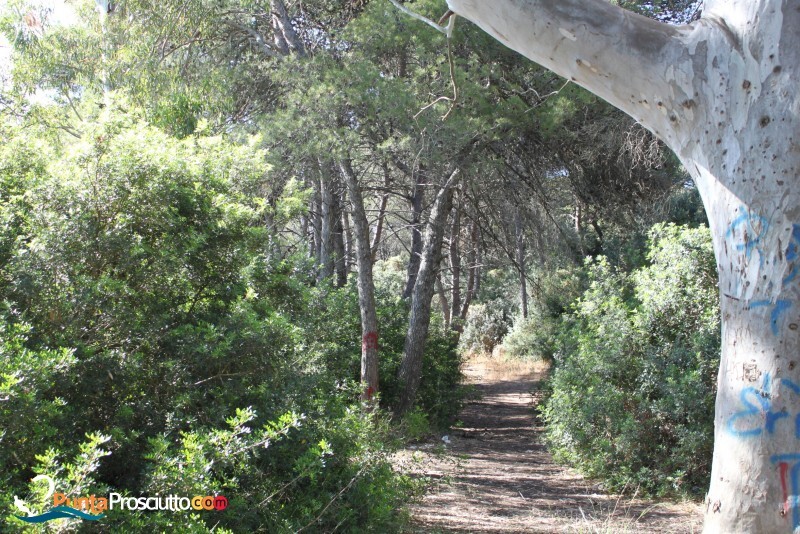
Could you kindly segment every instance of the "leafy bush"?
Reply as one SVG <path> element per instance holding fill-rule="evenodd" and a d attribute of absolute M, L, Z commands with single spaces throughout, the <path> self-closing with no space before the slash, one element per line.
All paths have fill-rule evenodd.
<path fill-rule="evenodd" d="M 496 300 L 491 300 L 486 303 L 478 304 L 473 304 L 470 308 L 459 345 L 460 349 L 467 353 L 482 353 L 491 354 L 495 347 L 500 345 L 510 326 L 510 316 L 507 309 Z"/>
<path fill-rule="evenodd" d="M 0 485 L 41 512 L 47 505 L 39 483 L 27 484 L 35 473 L 51 475 L 59 489 L 83 493 L 226 495 L 231 503 L 225 514 L 160 512 L 138 513 L 111 512 L 97 528 L 112 531 L 295 531 L 307 525 L 313 530 L 397 530 L 402 524 L 402 507 L 415 485 L 392 470 L 387 457 L 395 445 L 383 414 L 364 414 L 358 399 L 359 327 L 355 285 L 336 290 L 323 283 L 313 287 L 313 271 L 305 258 L 277 258 L 269 248 L 273 237 L 262 223 L 273 208 L 255 193 L 269 193 L 264 153 L 249 145 L 236 145 L 219 138 L 188 138 L 180 142 L 125 115 L 111 116 L 50 165 L 22 165 L 14 152 L 0 150 L 0 217 L 11 225 L 0 244 L 4 325 L 0 337 Z M 403 304 L 382 296 L 381 315 L 394 321 L 386 336 L 389 367 L 395 355 L 406 312 Z M 451 397 L 425 391 L 422 405 L 443 411 L 452 407 Z M 1 531 L 18 531 L 24 526 L 5 513 L 0 519 Z M 426 365 L 434 385 L 442 364 L 439 356 Z M 432 342 L 430 352 L 452 356 L 451 344 Z"/>
<path fill-rule="evenodd" d="M 572 270 L 560 269 L 540 277 L 537 291 L 529 304 L 529 315 L 527 319 L 517 314 L 510 332 L 503 338 L 502 345 L 506 355 L 515 358 L 552 362 L 556 349 L 562 315 L 567 311 L 572 301 L 580 295 L 581 287 L 579 278 Z"/>
<path fill-rule="evenodd" d="M 547 437 L 557 459 L 574 463 L 592 476 L 604 477 L 612 487 L 639 487 L 654 493 L 673 491 L 697 494 L 708 482 L 712 447 L 715 382 L 720 347 L 715 264 L 709 231 L 704 227 L 694 229 L 672 225 L 657 225 L 651 230 L 647 266 L 629 274 L 616 270 L 602 257 L 587 264 L 589 286 L 564 321 L 559 334 L 551 385 L 553 393 L 542 410 L 548 424 Z"/>

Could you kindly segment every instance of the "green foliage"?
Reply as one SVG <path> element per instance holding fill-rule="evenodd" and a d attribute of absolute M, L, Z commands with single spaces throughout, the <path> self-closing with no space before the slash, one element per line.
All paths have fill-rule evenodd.
<path fill-rule="evenodd" d="M 326 284 L 311 287 L 316 275 L 305 259 L 273 255 L 274 237 L 262 221 L 296 217 L 306 191 L 294 184 L 271 204 L 260 195 L 272 195 L 269 166 L 258 143 L 195 135 L 179 140 L 141 122 L 134 113 L 121 113 L 117 104 L 101 111 L 80 140 L 70 143 L 48 164 L 34 142 L 19 131 L 0 154 L 0 208 L 5 219 L 2 298 L 6 299 L 0 346 L 0 485 L 43 510 L 47 507 L 37 487 L 30 490 L 27 482 L 36 472 L 49 474 L 69 495 L 116 492 L 126 495 L 226 495 L 231 502 L 227 513 L 109 512 L 103 524 L 113 530 L 252 531 L 293 532 L 307 525 L 314 530 L 397 530 L 402 523 L 402 505 L 416 486 L 392 470 L 387 459 L 396 444 L 383 414 L 365 414 L 358 400 L 359 329 L 355 286 L 335 290 Z M 398 333 L 406 312 L 401 302 L 382 300 L 382 314 L 396 317 Z M 426 392 L 425 407 L 452 406 L 450 398 Z M 0 527 L 3 531 L 23 528 L 4 514 Z M 452 356 L 452 348 L 433 344 L 431 349 Z"/>
<path fill-rule="evenodd" d="M 581 281 L 575 272 L 565 269 L 560 269 L 538 279 L 538 290 L 529 304 L 529 315 L 527 319 L 520 315 L 516 316 L 512 327 L 501 342 L 506 355 L 514 358 L 552 362 L 557 348 L 562 315 L 569 309 L 571 303 L 581 294 Z"/>
<path fill-rule="evenodd" d="M 505 306 L 499 300 L 491 300 L 484 304 L 472 304 L 460 340 L 459 346 L 467 353 L 484 354 L 491 354 L 496 346 L 500 345 L 509 330 L 510 316 Z"/>
<path fill-rule="evenodd" d="M 343 382 L 355 380 L 360 374 L 361 333 L 355 277 L 351 277 L 350 284 L 344 288 L 337 290 L 325 283 L 303 293 L 309 303 L 295 319 L 303 328 L 305 334 L 299 342 L 298 350 L 307 350 L 310 355 L 325 355 L 317 363 L 325 368 L 336 381 Z M 452 332 L 443 330 L 440 317 L 433 317 L 425 347 L 421 383 L 417 397 L 416 406 L 425 413 L 434 427 L 448 424 L 460 409 L 462 396 L 460 364 L 461 360 Z M 399 297 L 400 279 L 390 266 L 378 265 L 376 269 L 376 304 L 380 328 L 379 345 L 380 405 L 387 409 L 395 405 L 400 393 L 400 386 L 397 375 L 401 360 L 408 326 L 408 302 Z M 288 283 L 299 284 L 296 275 L 285 279 Z M 295 294 L 290 301 L 297 303 L 301 295 Z"/>
<path fill-rule="evenodd" d="M 653 493 L 673 492 L 697 494 L 708 484 L 713 433 L 713 410 L 720 341 L 715 265 L 709 232 L 705 227 L 693 228 L 657 224 L 651 231 L 647 265 L 630 274 L 617 270 L 602 257 L 586 264 L 589 284 L 560 329 L 551 386 L 552 394 L 543 410 L 548 426 L 548 439 L 557 459 L 573 463 L 593 476 L 603 477 L 613 487 L 638 487 Z"/>

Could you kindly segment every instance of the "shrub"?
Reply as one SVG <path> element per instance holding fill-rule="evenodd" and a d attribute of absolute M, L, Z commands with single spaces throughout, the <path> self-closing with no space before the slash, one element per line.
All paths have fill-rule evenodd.
<path fill-rule="evenodd" d="M 312 288 L 313 272 L 306 259 L 275 257 L 263 222 L 270 205 L 252 194 L 268 188 L 263 153 L 251 147 L 233 145 L 219 138 L 175 140 L 126 116 L 98 126 L 51 167 L 8 164 L 14 153 L 0 151 L 0 217 L 15 224 L 0 246 L 4 324 L 0 340 L 0 485 L 43 509 L 41 488 L 27 485 L 36 472 L 46 473 L 69 492 L 201 495 L 220 493 L 230 498 L 230 510 L 223 515 L 164 512 L 108 514 L 101 527 L 113 531 L 253 531 L 292 532 L 308 525 L 310 530 L 398 530 L 402 524 L 402 506 L 415 486 L 392 470 L 387 460 L 394 444 L 384 414 L 364 414 L 358 399 L 359 326 L 355 285 L 336 290 L 323 283 Z M 404 304 L 382 297 L 381 314 L 394 320 L 386 339 L 397 339 L 406 315 Z M 448 405 L 448 398 L 425 393 L 425 406 Z M 21 529 L 6 513 L 0 519 L 1 531 Z M 12 188 L 26 189 L 25 202 L 18 201 Z M 442 346 L 434 342 L 432 351 L 451 355 Z"/>
<path fill-rule="evenodd" d="M 693 229 L 671 225 L 657 225 L 651 230 L 647 265 L 629 275 L 615 269 L 603 258 L 587 263 L 589 286 L 561 326 L 551 383 L 552 395 L 542 410 L 548 423 L 547 438 L 557 459 L 574 463 L 592 476 L 602 477 L 614 488 L 639 486 L 650 493 L 676 492 L 697 494 L 706 486 L 709 473 L 713 432 L 713 410 L 720 343 L 715 264 L 708 230 L 704 227 Z"/>
<path fill-rule="evenodd" d="M 470 308 L 458 348 L 467 353 L 482 353 L 491 354 L 495 347 L 501 343 L 509 329 L 511 320 L 509 312 L 499 300 L 492 300 L 482 304 L 473 304 Z"/>

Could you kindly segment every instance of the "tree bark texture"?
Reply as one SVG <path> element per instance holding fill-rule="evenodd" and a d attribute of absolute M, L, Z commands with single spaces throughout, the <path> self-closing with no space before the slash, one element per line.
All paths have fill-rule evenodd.
<path fill-rule="evenodd" d="M 345 242 L 345 233 L 343 225 L 344 215 L 343 217 L 344 208 L 342 196 L 340 193 L 336 198 L 336 212 L 334 218 L 334 224 L 332 237 L 333 242 L 334 265 L 336 277 L 336 287 L 344 287 L 347 283 L 347 277 L 348 273 Z"/>
<path fill-rule="evenodd" d="M 412 237 L 410 254 L 407 273 L 407 280 L 403 295 L 404 299 L 411 298 L 420 264 L 422 251 L 422 238 L 421 223 L 424 204 L 424 193 L 425 173 L 420 169 L 415 176 L 415 185 L 410 202 L 412 214 Z"/>
<path fill-rule="evenodd" d="M 301 57 L 305 57 L 305 47 L 302 41 L 295 31 L 290 18 L 286 10 L 283 0 L 270 0 L 270 6 L 271 10 L 274 35 L 274 43 L 279 52 L 283 55 L 288 55 L 291 50 Z"/>
<path fill-rule="evenodd" d="M 373 276 L 372 269 L 373 265 L 370 247 L 369 224 L 364 206 L 363 196 L 355 173 L 350 160 L 344 159 L 339 162 L 340 170 L 348 191 L 350 202 L 356 248 L 356 259 L 358 276 L 357 283 L 362 329 L 362 346 L 361 369 L 362 401 L 371 403 L 375 394 L 379 391 L 378 362 L 378 325 L 375 301 Z"/>
<path fill-rule="evenodd" d="M 389 197 L 390 176 L 388 167 L 384 164 L 384 181 L 383 185 L 384 189 L 379 206 L 379 210 L 376 227 L 371 246 L 371 251 L 373 262 L 376 261 L 378 249 L 381 241 L 384 223 Z"/>
<path fill-rule="evenodd" d="M 711 483 L 706 502 L 706 532 L 789 532 L 800 530 L 800 283 L 800 103 L 797 88 L 800 83 L 800 3 L 796 0 L 706 0 L 701 19 L 688 26 L 671 27 L 633 14 L 600 0 L 447 0 L 451 8 L 525 56 L 583 86 L 635 118 L 672 148 L 695 180 L 707 210 L 719 273 L 723 339 L 715 416 L 715 441 Z"/>
<path fill-rule="evenodd" d="M 409 411 L 413 406 L 421 378 L 424 348 L 429 326 L 430 314 L 435 282 L 441 260 L 442 244 L 447 218 L 452 205 L 453 188 L 460 171 L 456 169 L 445 181 L 438 192 L 430 214 L 424 237 L 424 242 L 417 279 L 413 289 L 408 329 L 404 345 L 404 350 L 398 375 L 401 388 L 401 393 L 396 413 L 402 415 Z"/>

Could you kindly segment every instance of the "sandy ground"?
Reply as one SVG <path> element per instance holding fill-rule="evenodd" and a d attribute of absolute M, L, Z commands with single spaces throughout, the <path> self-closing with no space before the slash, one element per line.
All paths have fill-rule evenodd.
<path fill-rule="evenodd" d="M 438 438 L 425 443 L 410 445 L 396 457 L 399 468 L 432 481 L 429 490 L 420 502 L 411 506 L 412 523 L 409 532 L 527 532 L 646 533 L 701 532 L 702 512 L 699 503 L 659 502 L 608 494 L 572 470 L 555 464 L 543 443 L 543 428 L 536 415 L 537 387 L 547 369 L 489 358 L 474 358 L 465 365 L 465 374 L 479 397 L 465 405 L 458 421 L 446 436 L 446 442 Z"/>

